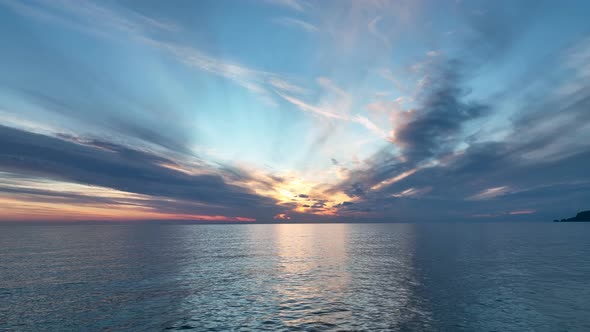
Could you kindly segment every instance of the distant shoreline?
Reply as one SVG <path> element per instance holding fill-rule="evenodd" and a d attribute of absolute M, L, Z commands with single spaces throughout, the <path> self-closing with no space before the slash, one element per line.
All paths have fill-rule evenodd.
<path fill-rule="evenodd" d="M 586 211 L 584 211 L 577 213 L 578 214 L 574 217 L 565 219 L 558 220 L 554 220 L 554 222 L 590 222 L 590 210 Z"/>

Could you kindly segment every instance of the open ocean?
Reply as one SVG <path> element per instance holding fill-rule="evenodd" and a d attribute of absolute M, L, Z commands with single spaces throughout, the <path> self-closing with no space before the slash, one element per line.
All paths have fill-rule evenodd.
<path fill-rule="evenodd" d="M 590 223 L 444 223 L 440 224 L 294 224 L 272 225 L 120 225 L 0 226 L 0 331 L 160 331 L 171 330 L 228 331 L 590 331 Z"/>

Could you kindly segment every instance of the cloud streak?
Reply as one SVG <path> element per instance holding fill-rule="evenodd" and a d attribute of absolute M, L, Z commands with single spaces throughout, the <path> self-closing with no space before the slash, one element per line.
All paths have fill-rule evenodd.
<path fill-rule="evenodd" d="M 306 6 L 307 6 L 303 1 L 297 0 L 263 0 L 266 2 L 270 4 L 283 7 L 294 10 L 299 12 L 303 12 L 304 11 Z"/>
<path fill-rule="evenodd" d="M 225 78 L 234 83 L 261 97 L 267 103 L 274 105 L 272 90 L 276 89 L 285 92 L 300 92 L 304 90 L 277 74 L 253 69 L 246 66 L 217 57 L 211 56 L 191 46 L 171 42 L 155 37 L 154 30 L 171 33 L 179 31 L 180 27 L 167 23 L 127 10 L 121 13 L 102 5 L 88 1 L 59 1 L 43 2 L 43 6 L 33 6 L 9 0 L 2 0 L 4 4 L 23 15 L 36 19 L 58 23 L 66 27 L 112 39 L 121 32 L 136 41 L 165 52 L 172 56 L 178 61 L 192 68 Z M 308 31 L 317 30 L 313 25 L 297 19 L 279 18 L 280 23 L 298 27 Z M 280 3 L 293 8 L 304 8 L 296 1 L 280 1 Z M 117 33 L 106 33 L 105 28 Z M 44 6 L 50 7 L 56 11 L 47 10 Z"/>
<path fill-rule="evenodd" d="M 245 212 L 248 206 L 255 206 L 257 210 L 265 206 L 272 211 L 275 202 L 271 199 L 256 195 L 247 189 L 226 183 L 219 171 L 212 169 L 202 169 L 200 174 L 191 175 L 161 165 L 175 163 L 171 160 L 149 152 L 130 149 L 110 143 L 96 142 L 83 145 L 47 136 L 30 133 L 6 127 L 0 127 L 0 168 L 9 172 L 107 188 L 137 194 L 199 203 L 204 210 L 212 211 L 211 206 L 218 210 L 238 211 Z M 106 150 L 97 146 L 109 146 Z"/>
<path fill-rule="evenodd" d="M 319 29 L 314 25 L 308 22 L 298 19 L 286 17 L 280 17 L 273 20 L 277 23 L 284 26 L 289 27 L 297 28 L 309 33 L 317 32 Z"/>

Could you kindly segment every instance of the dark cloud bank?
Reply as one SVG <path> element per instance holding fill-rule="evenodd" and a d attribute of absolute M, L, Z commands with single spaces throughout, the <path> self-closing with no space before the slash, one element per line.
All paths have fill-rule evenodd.
<path fill-rule="evenodd" d="M 271 199 L 254 194 L 247 189 L 226 183 L 219 174 L 191 175 L 162 166 L 164 164 L 175 164 L 172 160 L 149 152 L 132 149 L 119 145 L 102 141 L 92 140 L 86 141 L 82 144 L 73 141 L 71 136 L 63 135 L 59 138 L 36 134 L 0 125 L 0 170 L 31 177 L 48 178 L 89 185 L 105 187 L 155 197 L 147 204 L 160 212 L 204 214 L 218 214 L 254 217 L 267 217 L 276 211 L 275 202 Z M 61 201 L 73 204 L 77 202 L 101 202 L 106 199 L 63 194 L 59 194 Z M 0 190 L 17 194 L 33 194 L 39 197 L 50 194 L 39 190 L 23 189 L 16 190 L 2 186 Z M 49 202 L 56 199 L 48 197 Z M 176 201 L 165 200 L 167 197 Z"/>
<path fill-rule="evenodd" d="M 551 83 L 558 88 L 528 96 L 517 117 L 510 119 L 511 125 L 501 139 L 480 140 L 479 134 L 488 130 L 486 120 L 498 110 L 496 100 L 477 101 L 470 99 L 471 93 L 468 82 L 479 73 L 481 67 L 500 61 L 518 41 L 532 18 L 526 13 L 521 13 L 524 20 L 507 20 L 505 12 L 491 8 L 485 19 L 472 21 L 472 35 L 467 41 L 459 60 L 447 59 L 430 65 L 429 81 L 410 120 L 396 128 L 395 144 L 402 149 L 400 156 L 391 144 L 375 154 L 362 168 L 352 172 L 350 178 L 331 189 L 335 192 L 341 190 L 359 200 L 353 205 L 340 206 L 340 213 L 352 215 L 356 212 L 367 212 L 377 220 L 391 221 L 492 220 L 551 220 L 590 207 L 590 75 L 576 74 L 576 63 L 569 78 L 561 81 L 557 77 L 566 73 L 570 54 L 574 51 L 587 56 L 590 42 L 586 41 L 552 55 L 556 61 L 533 65 L 522 80 L 522 86 L 507 87 L 496 99 L 501 99 L 509 95 L 526 92 L 529 85 Z M 374 187 L 380 182 L 416 170 L 412 174 L 388 185 Z M 476 123 L 482 126 L 475 135 L 465 137 L 465 127 Z M 566 84 L 576 87 L 575 91 L 563 92 L 558 87 Z M 590 58 L 579 59 L 577 66 L 588 65 Z"/>

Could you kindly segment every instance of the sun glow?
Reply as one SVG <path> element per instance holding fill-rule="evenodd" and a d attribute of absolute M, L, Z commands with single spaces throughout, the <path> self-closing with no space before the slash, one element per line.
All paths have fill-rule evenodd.
<path fill-rule="evenodd" d="M 335 215 L 337 211 L 336 205 L 355 200 L 342 192 L 331 192 L 327 190 L 329 181 L 327 179 L 334 174 L 325 172 L 311 176 L 306 175 L 292 170 L 283 172 L 276 174 L 271 174 L 255 168 L 242 165 L 239 167 L 250 176 L 246 179 L 225 177 L 225 179 L 228 183 L 248 189 L 259 195 L 271 198 L 276 201 L 277 205 L 295 213 L 309 213 L 319 215 Z M 335 177 L 334 181 L 339 180 Z"/>

